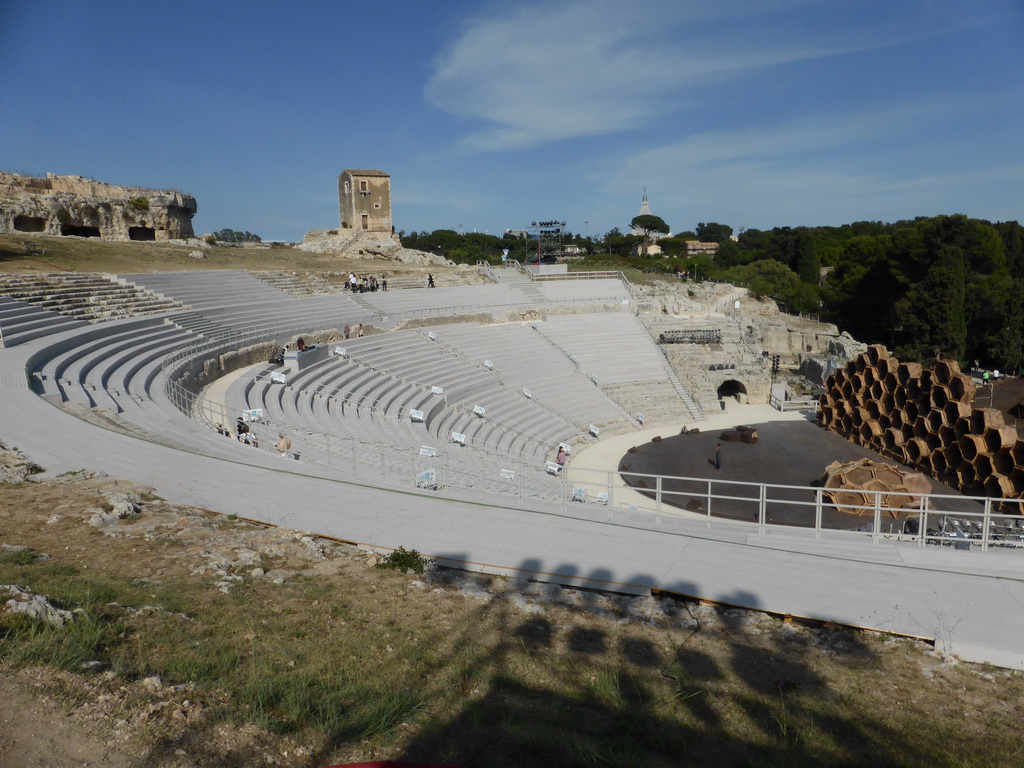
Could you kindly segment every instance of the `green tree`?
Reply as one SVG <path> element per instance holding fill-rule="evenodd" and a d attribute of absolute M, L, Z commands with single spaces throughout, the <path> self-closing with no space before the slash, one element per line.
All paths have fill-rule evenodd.
<path fill-rule="evenodd" d="M 695 232 L 698 239 L 702 242 L 711 242 L 720 243 L 730 238 L 733 233 L 733 229 L 729 226 L 712 222 L 706 223 L 702 222 L 697 225 Z"/>
<path fill-rule="evenodd" d="M 223 229 L 213 233 L 213 237 L 217 240 L 223 242 L 235 243 L 244 242 L 262 242 L 261 237 L 247 231 L 240 232 L 229 229 Z"/>
<path fill-rule="evenodd" d="M 631 221 L 631 225 L 634 231 L 639 231 L 643 238 L 642 252 L 645 257 L 647 256 L 651 235 L 655 233 L 668 234 L 671 229 L 664 220 L 657 216 L 650 214 L 645 214 L 634 217 Z"/>
<path fill-rule="evenodd" d="M 960 247 L 944 245 L 939 249 L 934 262 L 922 280 L 908 292 L 909 307 L 904 318 L 904 342 L 897 350 L 897 356 L 929 362 L 939 359 L 963 359 L 966 348 L 967 327 L 965 312 L 966 277 L 964 265 L 965 257 Z"/>
<path fill-rule="evenodd" d="M 795 257 L 795 269 L 802 282 L 817 286 L 820 281 L 820 272 L 821 266 L 817 251 L 817 246 L 814 236 L 807 230 L 802 230 L 796 236 L 794 245 Z"/>
<path fill-rule="evenodd" d="M 743 255 L 739 245 L 729 237 L 720 243 L 716 257 L 716 262 L 723 268 L 727 268 L 744 263 Z"/>

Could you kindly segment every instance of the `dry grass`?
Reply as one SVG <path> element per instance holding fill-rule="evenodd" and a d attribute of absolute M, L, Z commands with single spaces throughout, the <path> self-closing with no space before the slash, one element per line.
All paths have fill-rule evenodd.
<path fill-rule="evenodd" d="M 23 584 L 85 614 L 68 630 L 45 630 L 0 618 L 0 652 L 9 669 L 55 667 L 46 689 L 71 705 L 106 699 L 92 717 L 150 764 L 258 766 L 272 757 L 278 765 L 311 766 L 370 759 L 432 760 L 466 766 L 889 765 L 987 766 L 1024 764 L 1019 728 L 1024 683 L 1020 675 L 944 660 L 920 644 L 875 635 L 785 626 L 766 617 L 722 616 L 688 629 L 686 619 L 693 606 L 671 605 L 653 624 L 625 619 L 614 601 L 593 594 L 575 609 L 529 598 L 498 579 L 489 586 L 497 599 L 460 595 L 458 579 L 417 587 L 410 575 L 370 568 L 365 553 L 349 546 L 332 547 L 326 560 L 313 560 L 294 536 L 151 501 L 140 516 L 103 532 L 84 523 L 81 510 L 101 503 L 104 481 L 72 479 L 60 484 L 34 483 L 0 487 L 1 540 L 52 555 L 42 562 L 12 553 L 0 558 L 0 583 Z M 205 565 L 245 549 L 259 552 L 259 566 L 293 571 L 281 584 L 239 568 L 234 586 L 223 593 Z M 157 674 L 163 683 L 159 695 L 145 692 L 138 681 Z M 106 673 L 82 673 L 82 661 L 102 660 Z"/>
<path fill-rule="evenodd" d="M 204 251 L 206 259 L 193 259 L 189 255 L 195 248 L 154 243 L 105 241 L 88 238 L 63 238 L 0 234 L 0 272 L 53 271 L 53 267 L 85 272 L 130 273 L 157 271 L 168 272 L 194 270 L 225 269 L 277 270 L 306 272 L 355 270 L 359 273 L 380 271 L 385 264 L 389 270 L 395 265 L 390 261 L 345 259 L 331 255 L 310 253 L 286 247 L 251 249 L 238 247 L 216 246 Z M 26 241 L 37 243 L 45 252 L 39 256 L 28 256 L 21 244 Z M 436 272 L 443 268 L 432 268 Z M 419 268 L 406 268 L 415 271 Z"/>

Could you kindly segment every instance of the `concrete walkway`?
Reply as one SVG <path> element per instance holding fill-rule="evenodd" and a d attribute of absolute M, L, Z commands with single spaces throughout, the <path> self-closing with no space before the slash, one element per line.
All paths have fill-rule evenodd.
<path fill-rule="evenodd" d="M 166 499 L 381 547 L 414 547 L 452 565 L 636 593 L 658 589 L 746 607 L 924 637 L 965 659 L 1024 669 L 1024 552 L 964 552 L 855 538 L 815 538 L 807 532 L 792 529 L 761 532 L 753 525 L 727 522 L 709 529 L 707 522 L 668 515 L 657 529 L 586 518 L 595 505 L 536 505 L 535 510 L 506 506 L 507 499 L 446 500 L 427 492 L 382 490 L 371 481 L 346 480 L 324 468 L 285 460 L 259 451 L 238 452 L 238 458 L 209 458 L 90 425 L 40 399 L 28 389 L 24 364 L 42 341 L 0 351 L 0 437 L 54 473 L 87 467 L 147 484 Z M 622 456 L 622 443 L 634 444 L 644 436 L 635 433 L 576 455 L 574 467 Z M 700 424 L 703 431 L 770 416 L 756 407 Z M 651 428 L 652 436 L 667 429 Z"/>

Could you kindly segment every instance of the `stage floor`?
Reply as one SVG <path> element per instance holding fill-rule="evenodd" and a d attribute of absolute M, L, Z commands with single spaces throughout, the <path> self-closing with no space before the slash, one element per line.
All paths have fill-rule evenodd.
<path fill-rule="evenodd" d="M 783 503 L 787 501 L 813 502 L 820 478 L 826 466 L 834 461 L 844 462 L 867 458 L 892 464 L 896 462 L 848 441 L 805 420 L 749 424 L 758 431 L 758 443 L 750 444 L 720 440 L 720 435 L 725 429 L 713 429 L 695 434 L 679 434 L 638 445 L 635 453 L 624 453 L 619 464 L 629 469 L 621 474 L 626 483 L 644 495 L 653 498 L 653 493 L 636 485 L 638 479 L 628 472 L 717 480 L 714 493 L 742 498 L 734 500 L 713 500 L 712 516 L 756 521 L 759 488 L 727 483 L 733 481 L 800 486 L 800 489 L 772 491 L 771 498 L 784 502 L 768 504 L 768 523 L 805 526 L 814 524 L 814 507 Z M 680 480 L 663 481 L 663 491 L 678 491 L 687 495 L 679 497 L 663 496 L 663 502 L 700 514 L 706 514 L 706 483 Z M 825 498 L 822 520 L 823 527 L 837 529 L 858 529 L 871 522 L 871 518 L 852 515 L 835 510 Z M 981 511 L 981 506 L 965 499 L 957 499 L 944 506 L 945 511 Z M 960 495 L 958 491 L 929 478 L 935 493 Z M 721 470 L 715 467 L 715 445 L 721 443 Z M 900 529 L 903 521 L 892 521 Z M 882 528 L 889 530 L 891 526 L 888 521 Z"/>

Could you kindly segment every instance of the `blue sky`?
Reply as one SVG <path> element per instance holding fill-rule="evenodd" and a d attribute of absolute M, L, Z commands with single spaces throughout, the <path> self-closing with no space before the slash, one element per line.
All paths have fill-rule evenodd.
<path fill-rule="evenodd" d="M 0 0 L 0 169 L 29 173 L 79 174 L 110 183 L 181 189 L 198 198 L 197 234 L 227 227 L 255 232 L 267 239 L 299 240 L 309 229 L 338 227 L 337 174 L 345 168 L 380 168 L 391 174 L 395 226 L 402 231 L 450 229 L 496 233 L 541 219 L 564 219 L 572 231 L 602 234 L 613 227 L 628 228 L 646 186 L 652 210 L 678 232 L 708 220 L 746 228 L 822 225 L 958 212 L 995 221 L 1024 218 L 1024 3 L 1019 0 L 706 0 L 491 2 L 404 0 L 368 2 L 122 2 L 118 0 Z"/>

